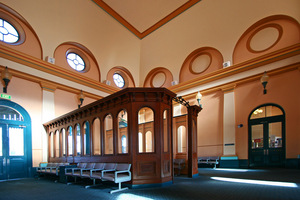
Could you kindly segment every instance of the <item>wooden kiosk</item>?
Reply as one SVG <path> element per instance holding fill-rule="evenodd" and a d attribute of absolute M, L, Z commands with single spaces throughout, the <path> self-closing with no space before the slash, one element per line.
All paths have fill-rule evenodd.
<path fill-rule="evenodd" d="M 73 111 L 44 124 L 46 131 L 49 136 L 49 162 L 67 162 L 71 163 L 88 162 L 101 162 L 132 163 L 132 179 L 130 183 L 133 187 L 148 184 L 154 184 L 163 185 L 173 182 L 173 168 L 172 157 L 173 153 L 172 122 L 172 100 L 176 94 L 164 88 L 127 88 L 83 107 Z"/>

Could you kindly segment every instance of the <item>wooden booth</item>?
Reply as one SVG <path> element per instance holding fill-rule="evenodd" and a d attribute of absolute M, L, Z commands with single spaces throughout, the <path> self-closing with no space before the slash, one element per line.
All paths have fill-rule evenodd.
<path fill-rule="evenodd" d="M 173 162 L 172 113 L 172 100 L 176 94 L 164 88 L 127 88 L 104 98 L 45 123 L 44 126 L 49 136 L 49 153 L 48 162 L 59 162 L 78 163 L 83 162 L 128 163 L 132 164 L 132 178 L 130 183 L 132 187 L 147 184 L 164 184 L 173 182 Z"/>

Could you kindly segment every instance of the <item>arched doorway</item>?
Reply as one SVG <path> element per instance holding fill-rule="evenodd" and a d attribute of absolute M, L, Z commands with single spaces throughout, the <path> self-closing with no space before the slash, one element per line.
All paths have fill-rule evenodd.
<path fill-rule="evenodd" d="M 0 180 L 20 178 L 27 177 L 31 176 L 32 162 L 32 149 L 31 126 L 31 121 L 30 117 L 28 113 L 24 108 L 17 104 L 8 100 L 0 99 Z"/>
<path fill-rule="evenodd" d="M 280 106 L 273 104 L 266 104 L 258 107 L 253 110 L 250 115 L 248 120 L 249 128 L 248 126 L 249 134 L 249 167 L 283 167 L 285 163 L 285 115 L 284 111 Z"/>

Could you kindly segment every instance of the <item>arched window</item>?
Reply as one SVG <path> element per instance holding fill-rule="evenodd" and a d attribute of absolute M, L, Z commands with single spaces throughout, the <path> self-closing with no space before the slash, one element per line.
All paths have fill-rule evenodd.
<path fill-rule="evenodd" d="M 54 134 L 52 131 L 50 134 L 50 157 L 53 158 L 54 156 Z"/>
<path fill-rule="evenodd" d="M 84 129 L 84 155 L 90 155 L 90 127 L 89 122 L 85 122 L 83 127 Z"/>
<path fill-rule="evenodd" d="M 59 132 L 58 129 L 55 133 L 55 157 L 60 157 L 60 143 L 59 140 L 60 142 L 59 136 Z"/>
<path fill-rule="evenodd" d="M 128 153 L 128 142 L 127 121 L 127 114 L 126 110 L 121 110 L 118 115 L 118 153 L 121 154 Z"/>
<path fill-rule="evenodd" d="M 72 156 L 73 154 L 73 131 L 71 125 L 68 129 L 68 156 Z"/>
<path fill-rule="evenodd" d="M 66 133 L 65 129 L 63 129 L 61 130 L 62 136 L 62 155 L 65 156 L 66 156 Z"/>
<path fill-rule="evenodd" d="M 81 56 L 76 53 L 72 52 L 71 52 L 67 54 L 66 57 L 68 63 L 74 70 L 79 71 L 80 71 L 80 72 L 85 70 L 86 66 L 85 67 L 85 62 Z"/>
<path fill-rule="evenodd" d="M 187 139 L 186 134 L 186 127 L 184 126 L 180 126 L 179 128 L 178 126 L 177 133 L 177 152 L 180 153 L 186 153 L 186 144 L 187 140 L 185 139 Z"/>
<path fill-rule="evenodd" d="M 77 155 L 81 155 L 81 129 L 79 124 L 77 124 L 75 129 L 76 131 L 76 153 Z"/>
<path fill-rule="evenodd" d="M 168 152 L 169 150 L 169 125 L 168 110 L 165 110 L 163 113 L 163 127 L 164 125 L 163 129 L 164 133 L 163 131 L 164 145 L 164 152 Z"/>
<path fill-rule="evenodd" d="M 113 121 L 112 116 L 113 115 L 109 114 L 105 117 L 104 124 L 104 133 L 105 149 L 105 154 L 112 154 L 114 153 L 114 149 L 113 134 Z"/>
<path fill-rule="evenodd" d="M 101 155 L 101 139 L 100 126 L 100 122 L 99 118 L 96 118 L 93 123 L 92 140 L 93 155 Z"/>
<path fill-rule="evenodd" d="M 143 133 L 141 134 L 139 134 L 139 152 L 142 153 L 146 153 L 154 152 L 155 147 L 154 140 L 155 142 L 154 135 L 154 114 L 153 110 L 147 107 L 144 107 L 139 110 L 138 115 L 139 132 Z"/>

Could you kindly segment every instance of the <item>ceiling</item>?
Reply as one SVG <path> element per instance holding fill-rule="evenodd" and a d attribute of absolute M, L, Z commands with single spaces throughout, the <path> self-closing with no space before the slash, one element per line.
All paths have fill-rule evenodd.
<path fill-rule="evenodd" d="M 134 34 L 141 39 L 159 28 L 163 25 L 177 16 L 195 4 L 202 0 L 92 0 L 113 17 L 128 29 Z"/>

